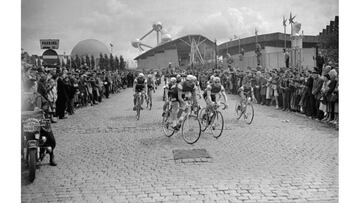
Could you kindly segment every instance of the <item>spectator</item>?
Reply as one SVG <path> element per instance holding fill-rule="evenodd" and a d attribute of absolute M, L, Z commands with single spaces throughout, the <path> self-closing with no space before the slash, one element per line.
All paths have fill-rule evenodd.
<path fill-rule="evenodd" d="M 69 98 L 65 82 L 64 81 L 67 76 L 66 75 L 66 71 L 63 71 L 57 81 L 57 91 L 58 95 L 56 103 L 56 113 L 59 118 L 59 119 L 63 119 L 67 118 L 65 115 L 66 105 L 69 100 Z"/>
<path fill-rule="evenodd" d="M 319 110 L 321 94 L 321 89 L 324 81 L 323 80 L 320 76 L 320 73 L 317 68 L 316 70 L 314 67 L 314 71 L 312 73 L 312 77 L 314 78 L 312 92 L 313 97 L 315 102 L 314 103 L 313 109 L 314 113 L 312 116 L 317 119 L 321 120 L 323 117 L 323 113 Z"/>

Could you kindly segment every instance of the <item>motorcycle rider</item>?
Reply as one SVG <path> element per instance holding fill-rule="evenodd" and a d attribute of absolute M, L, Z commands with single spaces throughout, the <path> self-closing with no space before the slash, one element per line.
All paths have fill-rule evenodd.
<path fill-rule="evenodd" d="M 22 104 L 22 111 L 32 111 L 35 113 L 42 110 L 43 111 L 47 110 L 49 106 L 49 104 L 47 100 L 37 92 L 37 87 L 36 80 L 32 79 L 29 80 L 24 83 L 24 98 L 25 98 Z M 56 166 L 57 164 L 54 159 L 54 150 L 56 146 L 56 143 L 55 138 L 51 129 L 51 128 L 48 130 L 44 130 L 42 127 L 40 133 L 44 135 L 47 139 L 45 143 L 44 142 L 44 146 L 50 146 L 52 149 L 50 153 L 50 165 L 52 166 Z"/>

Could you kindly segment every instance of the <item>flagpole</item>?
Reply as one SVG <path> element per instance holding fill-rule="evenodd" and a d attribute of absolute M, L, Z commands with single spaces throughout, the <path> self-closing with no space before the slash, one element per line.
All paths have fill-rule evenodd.
<path fill-rule="evenodd" d="M 258 42 L 258 34 L 257 36 L 258 32 L 256 28 L 255 29 L 255 33 L 256 41 L 256 45 Z"/>
<path fill-rule="evenodd" d="M 215 69 L 217 69 L 217 42 L 215 38 Z"/>
<path fill-rule="evenodd" d="M 284 34 L 284 49 L 286 49 L 286 23 L 287 19 L 283 16 L 283 20 Z"/>

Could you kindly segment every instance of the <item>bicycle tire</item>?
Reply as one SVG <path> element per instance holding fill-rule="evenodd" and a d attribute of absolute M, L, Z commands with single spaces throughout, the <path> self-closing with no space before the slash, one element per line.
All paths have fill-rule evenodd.
<path fill-rule="evenodd" d="M 201 125 L 199 119 L 196 117 L 198 116 L 190 115 L 186 117 L 182 123 L 181 130 L 182 136 L 185 142 L 189 144 L 193 144 L 195 143 L 199 140 L 201 133 Z M 184 126 L 186 127 L 191 124 L 193 124 L 195 128 L 198 128 L 198 132 L 194 132 L 194 130 L 195 129 L 191 128 L 187 131 L 184 132 Z M 190 132 L 193 136 L 191 139 Z M 195 133 L 192 133 L 193 132 Z"/>
<path fill-rule="evenodd" d="M 240 109 L 239 106 L 240 108 L 240 103 L 237 103 L 235 106 L 235 111 L 237 119 L 240 119 L 243 114 Z"/>
<path fill-rule="evenodd" d="M 175 133 L 175 130 L 173 129 L 172 128 L 168 122 L 167 122 L 169 118 L 169 114 L 167 113 L 168 114 L 164 117 L 163 118 L 162 125 L 163 131 L 165 135 L 165 136 L 170 137 Z"/>
<path fill-rule="evenodd" d="M 210 129 L 212 130 L 213 137 L 218 138 L 222 135 L 224 127 L 224 119 L 222 113 L 220 111 L 216 111 L 216 114 L 213 115 L 211 121 L 211 125 Z M 216 119 L 220 119 L 221 127 L 219 129 L 219 133 L 216 133 L 215 135 L 214 130 L 215 130 L 214 127 L 214 120 Z"/>
<path fill-rule="evenodd" d="M 207 129 L 208 125 L 208 123 L 207 119 L 204 118 L 205 115 L 207 117 L 205 113 L 205 108 L 203 108 L 199 111 L 198 116 L 198 117 L 201 127 L 201 131 L 203 132 Z"/>
<path fill-rule="evenodd" d="M 137 96 L 136 103 L 136 119 L 139 120 L 140 116 L 140 109 L 141 111 L 140 104 L 140 96 Z"/>
<path fill-rule="evenodd" d="M 244 113 L 244 119 L 246 123 L 250 125 L 252 123 L 254 116 L 254 110 L 253 105 L 249 102 L 247 105 L 247 106 Z M 251 116 L 248 116 L 248 113 L 251 113 Z"/>

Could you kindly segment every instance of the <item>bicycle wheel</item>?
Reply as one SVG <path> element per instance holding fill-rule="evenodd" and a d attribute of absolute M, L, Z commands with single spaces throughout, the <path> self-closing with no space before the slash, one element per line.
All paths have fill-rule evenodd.
<path fill-rule="evenodd" d="M 188 115 L 182 123 L 182 127 L 181 132 L 182 130 L 182 136 L 185 142 L 186 142 L 189 144 L 193 144 L 199 140 L 201 133 L 201 126 L 199 120 L 196 116 L 192 115 Z"/>
<path fill-rule="evenodd" d="M 169 122 L 170 116 L 168 111 L 166 114 L 167 115 L 163 117 L 162 126 L 164 134 L 168 137 L 171 137 L 175 132 L 173 128 L 171 127 L 171 123 Z"/>
<path fill-rule="evenodd" d="M 205 131 L 208 125 L 208 119 L 207 119 L 208 117 L 206 113 L 205 108 L 203 108 L 199 111 L 198 116 L 198 118 L 201 125 L 201 130 L 202 132 Z"/>
<path fill-rule="evenodd" d="M 211 121 L 210 128 L 214 137 L 217 138 L 219 138 L 222 134 L 224 126 L 224 121 L 222 113 L 220 111 L 216 111 L 216 114 L 213 115 Z"/>
<path fill-rule="evenodd" d="M 239 119 L 240 119 L 243 113 L 241 110 L 241 106 L 240 103 L 237 103 L 235 106 L 235 112 L 238 120 Z"/>
<path fill-rule="evenodd" d="M 244 119 L 247 124 L 251 124 L 253 120 L 254 116 L 254 111 L 253 106 L 250 102 L 247 104 L 247 108 L 246 106 L 244 114 Z"/>
<path fill-rule="evenodd" d="M 140 98 L 138 95 L 136 103 L 136 118 L 138 121 L 140 117 L 140 113 L 141 107 L 140 109 L 141 105 L 140 102 Z"/>

